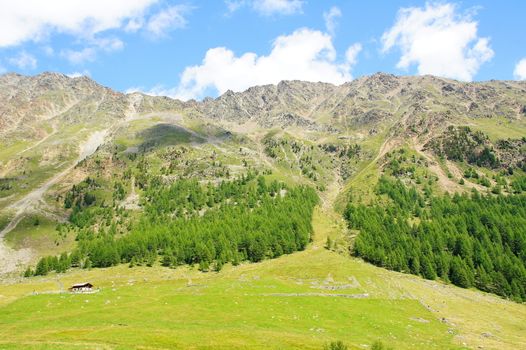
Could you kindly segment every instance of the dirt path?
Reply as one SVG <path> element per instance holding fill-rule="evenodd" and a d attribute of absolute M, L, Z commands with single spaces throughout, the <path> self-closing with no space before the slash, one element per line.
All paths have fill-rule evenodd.
<path fill-rule="evenodd" d="M 146 119 L 152 117 L 151 115 L 137 115 L 134 110 L 130 110 L 125 117 L 125 118 L 106 129 L 93 132 L 85 142 L 80 145 L 79 155 L 75 162 L 64 170 L 57 174 L 16 202 L 9 205 L 6 209 L 15 212 L 14 217 L 4 229 L 0 233 L 0 240 L 9 232 L 14 229 L 21 220 L 26 212 L 34 211 L 38 207 L 44 205 L 43 196 L 52 186 L 58 182 L 78 164 L 96 151 L 99 146 L 103 144 L 108 137 L 111 137 L 111 133 L 121 126 L 135 120 Z M 180 126 L 182 128 L 193 136 L 202 139 L 202 136 L 187 128 Z M 31 148 L 27 148 L 24 152 Z M 42 139 L 39 143 L 43 142 Z"/>
<path fill-rule="evenodd" d="M 339 172 L 339 169 L 334 169 L 333 174 L 333 179 L 321 196 L 322 206 L 325 210 L 332 210 L 338 195 L 342 192 L 343 186 L 343 181 Z"/>
<path fill-rule="evenodd" d="M 440 166 L 433 156 L 427 153 L 423 149 L 425 143 L 418 143 L 416 139 L 413 139 L 413 145 L 415 150 L 420 156 L 424 157 L 428 164 L 428 169 L 437 176 L 440 187 L 446 191 L 450 193 L 460 192 L 458 193 L 464 192 L 464 188 L 455 181 L 453 179 L 449 178 L 445 171 Z"/>
<path fill-rule="evenodd" d="M 446 164 L 451 173 L 453 174 L 454 178 L 459 179 L 463 178 L 463 172 L 458 167 L 456 164 L 448 160 L 446 160 Z M 466 179 L 465 180 L 465 186 L 476 189 L 480 192 L 485 192 L 488 190 L 484 186 L 474 183 Z"/>
<path fill-rule="evenodd" d="M 16 202 L 9 205 L 6 209 L 15 213 L 8 225 L 0 232 L 0 274 L 11 272 L 16 270 L 19 265 L 26 264 L 31 260 L 31 251 L 28 249 L 14 250 L 6 246 L 3 239 L 5 235 L 14 229 L 27 213 L 34 212 L 45 205 L 43 198 L 44 194 L 55 184 L 67 174 L 80 162 L 95 152 L 104 141 L 109 129 L 93 132 L 85 143 L 83 143 L 80 148 L 79 156 L 75 162 L 64 170 L 57 174 Z"/>
<path fill-rule="evenodd" d="M 91 134 L 85 142 L 80 145 L 79 154 L 78 158 L 69 166 L 17 201 L 4 208 L 9 212 L 13 213 L 13 217 L 6 227 L 0 231 L 0 274 L 16 271 L 18 267 L 28 263 L 31 259 L 32 253 L 29 249 L 14 250 L 5 245 L 3 238 L 19 224 L 26 214 L 34 212 L 42 212 L 46 205 L 43 198 L 45 193 L 71 171 L 75 166 L 95 152 L 99 146 L 103 144 L 120 127 L 134 120 L 147 119 L 154 115 L 141 115 L 137 114 L 134 108 L 129 108 L 124 117 L 107 128 L 103 130 L 96 131 Z M 188 132 L 195 137 L 203 138 L 191 129 L 183 128 Z M 36 146 L 35 145 L 23 151 L 24 152 Z M 42 139 L 39 143 L 43 142 Z"/>
<path fill-rule="evenodd" d="M 72 108 L 78 104 L 78 100 L 74 100 L 70 102 L 63 108 L 48 115 L 42 116 L 44 119 L 48 120 L 52 120 L 52 119 L 61 115 L 67 112 Z M 57 129 L 53 122 L 51 126 L 52 128 L 52 132 L 47 135 L 43 138 L 34 144 L 17 153 L 17 155 L 20 155 L 30 150 L 35 148 L 44 142 L 57 133 Z"/>
<path fill-rule="evenodd" d="M 8 206 L 7 209 L 15 211 L 15 216 L 11 221 L 0 233 L 0 239 L 4 237 L 9 232 L 16 227 L 25 212 L 36 209 L 36 207 L 43 204 L 43 194 L 48 191 L 50 187 L 54 185 L 75 167 L 80 162 L 96 151 L 96 150 L 104 141 L 107 130 L 94 132 L 82 146 L 81 144 L 79 156 L 75 162 L 67 168 L 55 175 L 53 177 L 18 201 Z"/>
<path fill-rule="evenodd" d="M 383 157 L 389 152 L 395 148 L 396 146 L 400 144 L 400 140 L 393 138 L 387 138 L 380 147 L 378 154 L 366 165 L 357 173 L 353 176 L 353 180 L 351 180 L 351 182 L 356 179 L 360 178 L 360 175 L 365 172 L 372 166 L 373 166 Z"/>
<path fill-rule="evenodd" d="M 122 203 L 123 207 L 128 210 L 140 210 L 141 208 L 139 204 L 140 196 L 136 193 L 135 178 L 136 177 L 132 177 L 131 180 L 131 191 L 130 193 L 125 199 Z"/>
<path fill-rule="evenodd" d="M 56 134 L 57 130 L 53 126 L 53 131 L 40 140 L 34 144 L 17 153 L 17 155 L 20 155 L 28 151 L 37 147 L 41 144 L 46 141 L 51 137 Z"/>
<path fill-rule="evenodd" d="M 321 195 L 321 211 L 330 221 L 333 228 L 328 230 L 330 231 L 338 230 L 344 233 L 342 234 L 329 233 L 325 231 L 322 235 L 318 233 L 314 239 L 313 249 L 318 249 L 324 245 L 328 235 L 338 238 L 339 237 L 347 237 L 348 234 L 345 221 L 342 215 L 335 210 L 335 205 L 339 195 L 344 191 L 345 184 L 337 168 L 335 169 L 333 175 L 333 181 L 328 185 L 326 190 Z M 359 178 L 360 174 L 364 172 L 379 161 L 387 153 L 396 147 L 401 142 L 397 139 L 393 138 L 388 138 L 381 145 L 377 155 L 363 169 L 353 176 L 353 178 Z"/>

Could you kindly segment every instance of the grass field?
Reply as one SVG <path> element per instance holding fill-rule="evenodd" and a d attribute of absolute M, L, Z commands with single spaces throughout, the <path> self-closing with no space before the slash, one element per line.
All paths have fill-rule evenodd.
<path fill-rule="evenodd" d="M 485 349 L 513 349 L 526 348 L 526 306 L 512 303 L 478 292 L 423 280 L 413 276 L 390 272 L 324 249 L 326 235 L 337 236 L 344 226 L 341 217 L 317 209 L 314 220 L 315 238 L 308 250 L 261 263 L 227 266 L 220 272 L 202 273 L 187 266 L 175 269 L 122 266 L 25 279 L 0 285 L 0 349 L 320 349 L 329 341 L 342 340 L 352 349 L 367 349 L 378 338 L 395 349 L 460 349 L 481 346 Z M 62 292 L 72 283 L 90 281 L 102 290 L 94 294 L 75 295 Z"/>
<path fill-rule="evenodd" d="M 515 139 L 520 139 L 526 135 L 526 123 L 522 120 L 511 121 L 504 118 L 481 118 L 477 119 L 472 119 L 466 120 L 466 125 L 469 125 L 472 129 L 481 131 L 487 134 L 492 141 L 496 141 L 500 139 L 506 139 L 510 138 Z"/>
<path fill-rule="evenodd" d="M 56 229 L 57 223 L 54 221 L 42 215 L 33 214 L 23 218 L 14 229 L 6 234 L 5 239 L 6 244 L 14 249 L 21 249 L 30 247 L 34 251 L 35 256 L 56 255 L 72 249 L 74 245 L 74 235 L 64 236 L 60 236 Z"/>

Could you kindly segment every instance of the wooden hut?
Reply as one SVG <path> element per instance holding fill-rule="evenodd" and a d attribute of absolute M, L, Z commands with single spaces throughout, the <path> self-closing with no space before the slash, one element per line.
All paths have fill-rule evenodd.
<path fill-rule="evenodd" d="M 85 283 L 79 283 L 75 284 L 69 288 L 70 293 L 71 292 L 78 293 L 86 292 L 90 292 L 93 290 L 93 286 L 92 284 L 88 282 L 83 282 Z"/>

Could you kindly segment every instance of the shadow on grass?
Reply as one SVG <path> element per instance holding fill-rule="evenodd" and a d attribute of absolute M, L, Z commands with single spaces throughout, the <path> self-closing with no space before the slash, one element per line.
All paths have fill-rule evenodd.
<path fill-rule="evenodd" d="M 166 146 L 196 142 L 201 143 L 206 142 L 204 138 L 182 127 L 172 124 L 162 123 L 153 126 L 139 133 L 138 136 L 144 140 L 138 147 L 139 152 L 146 152 L 154 148 Z"/>

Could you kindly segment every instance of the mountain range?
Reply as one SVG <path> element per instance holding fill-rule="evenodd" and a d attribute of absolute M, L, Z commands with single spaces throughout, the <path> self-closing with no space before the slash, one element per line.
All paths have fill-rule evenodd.
<path fill-rule="evenodd" d="M 315 222 L 311 248 L 292 249 L 290 258 L 325 247 L 329 252 L 355 264 L 359 258 L 379 266 L 441 281 L 413 280 L 396 292 L 394 299 L 422 299 L 408 294 L 419 295 L 423 283 L 435 283 L 432 288 L 438 289 L 451 278 L 451 273 L 426 275 L 424 267 L 409 271 L 375 260 L 371 253 L 354 250 L 355 240 L 368 229 L 353 222 L 349 202 L 371 207 L 397 202 L 402 211 L 407 203 L 381 186 L 396 188 L 395 182 L 415 190 L 414 199 L 422 202 L 422 209 L 408 209 L 409 221 L 414 227 L 427 219 L 419 211 L 433 210 L 433 197 L 479 194 L 488 198 L 512 198 L 526 191 L 526 81 L 463 82 L 432 76 L 398 76 L 381 73 L 359 78 L 338 86 L 322 82 L 283 81 L 276 85 L 254 86 L 242 92 L 228 91 L 216 98 L 182 101 L 162 96 L 151 96 L 137 92 L 125 94 L 103 86 L 88 77 L 72 78 L 59 73 L 46 72 L 33 77 L 10 73 L 0 76 L 0 272 L 8 283 L 24 285 L 45 277 L 21 279 L 20 274 L 33 275 L 42 257 L 64 255 L 70 259 L 67 267 L 81 267 L 85 262 L 72 266 L 70 252 L 78 251 L 90 257 L 89 267 L 97 263 L 87 242 L 105 234 L 122 238 L 144 226 L 154 209 L 164 219 L 206 217 L 209 211 L 244 202 L 231 192 L 210 194 L 210 188 L 240 181 L 242 190 L 250 192 L 251 180 L 258 189 L 258 196 L 246 204 L 253 208 L 264 202 L 268 182 L 271 196 L 285 198 L 299 186 L 314 189 L 320 203 L 311 215 L 328 224 L 335 233 L 323 234 L 320 243 L 318 230 L 326 229 Z M 526 344 L 520 320 L 526 313 L 523 305 L 470 290 L 468 308 L 475 307 L 479 298 L 483 298 L 488 311 L 494 306 L 512 319 L 501 335 L 480 336 L 480 330 L 492 322 L 487 321 L 474 331 L 468 324 L 475 313 L 458 316 L 459 328 L 445 321 L 452 334 L 462 334 L 451 343 L 461 347 L 516 348 Z M 156 203 L 175 194 L 162 194 L 177 185 L 180 191 L 188 191 L 187 203 L 168 213 Z M 503 294 L 472 281 L 467 285 L 521 302 L 525 286 L 514 287 L 510 276 L 506 276 L 510 291 Z M 238 262 L 234 256 L 223 261 L 213 258 L 198 269 L 205 272 L 215 266 L 219 272 L 224 263 L 233 263 L 233 274 Z M 280 261 L 273 248 L 260 263 L 250 251 L 240 257 L 257 265 Z M 116 257 L 118 263 L 157 265 L 165 260 L 149 255 L 142 261 Z M 450 288 L 446 294 L 436 294 L 425 308 L 432 314 L 438 302 L 448 302 Z M 208 206 L 194 198 L 202 193 L 184 181 L 194 181 L 205 189 Z M 517 237 L 512 259 L 525 259 L 521 252 L 522 239 Z M 451 317 L 451 310 L 436 311 L 445 319 Z M 380 282 L 374 281 L 374 289 L 366 289 L 360 294 L 374 293 Z M 411 344 L 393 340 L 401 348 L 411 348 Z M 450 304 L 461 308 L 456 293 Z M 406 278 L 388 274 L 390 282 Z"/>

